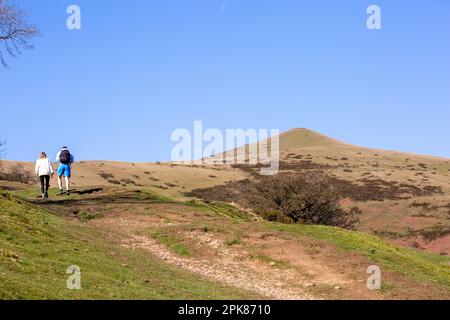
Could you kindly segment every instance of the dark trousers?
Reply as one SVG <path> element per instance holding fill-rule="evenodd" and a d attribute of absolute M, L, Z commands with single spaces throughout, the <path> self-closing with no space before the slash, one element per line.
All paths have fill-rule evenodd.
<path fill-rule="evenodd" d="M 50 176 L 48 175 L 43 175 L 45 176 L 40 176 L 41 192 L 42 194 L 46 194 L 48 192 L 50 180 Z"/>

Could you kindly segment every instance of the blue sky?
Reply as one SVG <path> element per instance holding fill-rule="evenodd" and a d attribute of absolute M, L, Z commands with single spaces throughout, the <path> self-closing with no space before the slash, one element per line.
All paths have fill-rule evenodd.
<path fill-rule="evenodd" d="M 229 0 L 225 7 L 223 0 L 136 0 L 130 1 L 82 0 L 34 1 L 16 0 L 29 14 L 30 19 L 40 27 L 42 35 L 33 41 L 36 50 L 27 52 L 17 59 L 10 59 L 11 70 L 0 70 L 0 135 L 8 139 L 7 159 L 34 160 L 42 150 L 54 155 L 62 144 L 68 145 L 78 159 L 101 159 L 135 161 L 167 160 L 174 145 L 170 140 L 171 132 L 178 128 L 192 129 L 194 120 L 203 120 L 205 128 L 277 128 L 283 130 L 295 127 L 306 127 L 354 144 L 450 157 L 450 2 L 446 0 L 345 1 L 325 0 Z M 82 12 L 82 31 L 69 31 L 66 27 L 66 8 L 71 4 L 80 5 Z M 366 26 L 366 8 L 373 3 L 382 9 L 382 30 L 369 31 Z"/>

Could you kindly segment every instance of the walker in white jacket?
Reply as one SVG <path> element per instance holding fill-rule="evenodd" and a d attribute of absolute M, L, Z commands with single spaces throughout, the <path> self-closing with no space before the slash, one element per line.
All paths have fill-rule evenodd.
<path fill-rule="evenodd" d="M 42 153 L 40 158 L 36 162 L 35 171 L 39 178 L 41 186 L 41 191 L 42 197 L 43 199 L 48 198 L 48 192 L 50 185 L 50 176 L 52 176 L 54 172 L 53 167 L 51 162 L 47 157 L 45 153 Z"/>
<path fill-rule="evenodd" d="M 51 161 L 47 158 L 41 158 L 43 159 L 38 159 L 36 162 L 35 171 L 38 177 L 39 176 L 48 176 L 53 175 L 54 172 Z"/>

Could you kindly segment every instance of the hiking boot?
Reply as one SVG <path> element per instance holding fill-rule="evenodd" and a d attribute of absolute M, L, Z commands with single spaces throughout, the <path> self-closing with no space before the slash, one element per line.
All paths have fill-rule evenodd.
<path fill-rule="evenodd" d="M 48 192 L 47 191 L 44 195 L 44 198 L 48 199 L 49 197 Z"/>
<path fill-rule="evenodd" d="M 59 193 L 60 197 L 62 195 L 64 195 L 64 191 L 61 189 Z"/>
<path fill-rule="evenodd" d="M 42 199 L 45 199 L 45 194 L 43 194 L 41 195 Z"/>
<path fill-rule="evenodd" d="M 69 196 L 70 194 L 70 190 L 67 190 L 66 194 Z"/>

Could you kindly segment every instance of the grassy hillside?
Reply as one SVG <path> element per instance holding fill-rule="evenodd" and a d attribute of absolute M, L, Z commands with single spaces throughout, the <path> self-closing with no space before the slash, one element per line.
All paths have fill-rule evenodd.
<path fill-rule="evenodd" d="M 110 187 L 91 193 L 74 194 L 69 197 L 56 197 L 53 190 L 49 201 L 35 200 L 30 190 L 19 192 L 23 200 L 4 192 L 0 194 L 0 297 L 6 299 L 241 299 L 251 298 L 302 299 L 329 298 L 333 299 L 444 298 L 450 294 L 449 258 L 394 246 L 376 237 L 361 233 L 320 226 L 286 225 L 264 222 L 231 206 L 219 203 L 181 202 L 144 189 L 131 190 L 117 187 Z M 366 268 L 371 264 L 378 264 L 383 269 L 383 291 L 373 292 L 365 288 Z M 82 291 L 71 291 L 66 288 L 66 268 L 71 265 L 80 265 L 82 274 Z"/>
<path fill-rule="evenodd" d="M 305 129 L 294 129 L 280 135 L 280 173 L 285 174 L 297 174 L 309 171 L 321 171 L 335 179 L 337 190 L 342 193 L 341 205 L 345 210 L 357 206 L 362 212 L 359 223 L 356 227 L 359 231 L 381 237 L 395 244 L 438 254 L 444 256 L 450 256 L 450 159 L 360 147 L 341 142 L 313 131 Z M 74 164 L 73 184 L 75 188 L 98 186 L 128 190 L 137 188 L 149 190 L 179 200 L 187 200 L 186 194 L 192 190 L 207 189 L 205 200 L 216 200 L 236 202 L 227 198 L 234 190 L 219 188 L 247 179 L 258 179 L 259 168 L 250 166 L 233 166 L 222 164 L 223 157 L 217 156 L 217 165 L 190 165 L 170 163 L 131 163 L 100 161 L 85 161 Z M 0 181 L 0 186 L 29 198 L 35 197 L 38 193 L 34 185 L 26 186 L 10 182 Z M 0 165 L 6 171 L 13 171 L 17 163 L 5 161 Z M 33 163 L 21 163 L 25 170 L 32 171 Z M 52 184 L 56 187 L 56 180 L 52 179 Z M 209 199 L 212 194 L 215 198 Z"/>
<path fill-rule="evenodd" d="M 84 187 L 97 185 L 127 187 L 133 188 L 137 187 L 144 188 L 152 188 L 160 193 L 175 197 L 182 198 L 183 193 L 196 188 L 202 188 L 225 183 L 227 181 L 233 181 L 243 179 L 248 176 L 245 172 L 221 164 L 208 166 L 209 165 L 196 165 L 172 163 L 137 163 L 105 161 L 81 161 L 73 164 L 73 174 L 72 185 L 75 187 Z M 0 173 L 5 172 L 10 174 L 14 172 L 24 171 L 28 172 L 31 177 L 34 178 L 34 164 L 29 162 L 0 161 Z M 55 179 L 51 181 L 53 186 L 58 186 Z"/>
<path fill-rule="evenodd" d="M 0 298 L 5 299 L 179 299 L 245 299 L 256 295 L 203 279 L 199 276 L 165 264 L 138 250 L 131 250 L 110 244 L 105 233 L 88 225 L 58 217 L 1 192 L 0 197 Z M 73 291 L 66 289 L 66 269 L 72 265 L 81 265 L 82 290 Z"/>
<path fill-rule="evenodd" d="M 439 254 L 450 255 L 450 159 L 360 147 L 344 143 L 307 129 L 294 129 L 280 134 L 280 173 L 285 174 L 300 174 L 307 171 L 321 171 L 338 180 L 335 187 L 342 195 L 342 205 L 347 208 L 357 206 L 362 210 L 361 223 L 357 226 L 358 230 L 382 236 L 398 244 L 426 250 Z M 249 166 L 238 166 L 258 180 L 260 168 Z M 210 189 L 209 194 L 218 194 L 220 189 Z M 232 157 L 234 150 L 226 153 L 227 157 Z M 216 159 L 221 159 L 224 155 L 219 155 Z M 230 194 L 229 188 L 225 193 Z"/>

